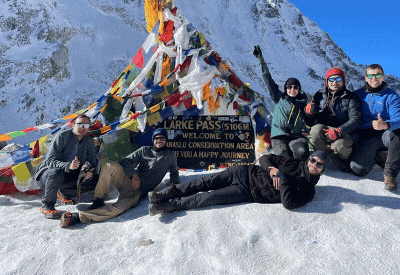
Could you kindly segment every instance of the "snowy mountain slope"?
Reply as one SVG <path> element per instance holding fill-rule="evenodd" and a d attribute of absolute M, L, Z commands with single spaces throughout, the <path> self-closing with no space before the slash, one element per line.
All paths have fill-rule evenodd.
<path fill-rule="evenodd" d="M 39 210 L 41 197 L 18 194 L 0 196 L 0 270 L 2 274 L 332 274 L 398 274 L 400 251 L 398 244 L 400 240 L 399 191 L 391 193 L 383 189 L 382 170 L 377 167 L 364 178 L 329 169 L 317 186 L 314 200 L 300 209 L 288 211 L 280 204 L 267 205 L 253 203 L 211 207 L 194 211 L 183 211 L 161 217 L 148 215 L 148 199 L 143 199 L 137 207 L 109 221 L 61 229 L 57 220 L 45 220 Z M 37 123 L 46 122 L 87 105 L 106 91 L 115 77 L 127 64 L 146 37 L 142 1 L 33 1 L 4 1 L 0 5 L 0 121 L 1 133 L 24 128 Z M 232 63 L 234 69 L 244 81 L 250 82 L 256 91 L 263 92 L 263 87 L 252 52 L 253 45 L 261 44 L 274 76 L 280 85 L 289 76 L 299 77 L 307 91 L 313 92 L 321 86 L 325 69 L 339 61 L 340 53 L 327 52 L 330 62 L 314 53 L 330 47 L 335 48 L 318 28 L 303 16 L 305 26 L 295 26 L 291 22 L 301 17 L 296 9 L 285 1 L 251 1 L 245 4 L 238 1 L 191 1 L 190 5 L 181 0 L 176 2 L 185 16 L 201 31 L 205 33 L 213 48 Z M 301 49 L 294 38 L 300 29 L 314 34 L 314 38 L 304 38 Z M 84 209 L 84 205 L 68 206 L 57 204 L 59 211 L 73 211 Z M 201 175 L 197 173 L 180 172 L 182 182 Z M 234 16 L 218 17 L 225 8 Z M 348 66 L 360 73 L 362 68 L 350 62 Z"/>
<path fill-rule="evenodd" d="M 49 122 L 88 106 L 104 93 L 117 75 L 125 68 L 147 37 L 143 0 L 111 1 L 107 0 L 65 1 L 16 0 L 0 2 L 0 133 L 6 133 Z M 244 82 L 249 82 L 256 91 L 264 94 L 264 88 L 256 62 L 252 54 L 253 46 L 259 44 L 276 82 L 281 86 L 288 77 L 296 77 L 301 80 L 304 92 L 312 94 L 321 87 L 326 70 L 333 66 L 339 66 L 346 71 L 347 79 L 355 88 L 362 85 L 363 66 L 355 64 L 315 23 L 303 16 L 297 8 L 285 0 L 252 0 L 248 1 L 230 0 L 215 1 L 211 0 L 195 1 L 176 0 L 175 4 L 183 15 L 200 31 L 204 33 L 212 48 L 232 64 L 233 69 Z M 31 141 L 46 133 L 32 133 L 14 140 L 18 143 Z M 400 81 L 388 75 L 387 79 L 400 88 Z"/>
<path fill-rule="evenodd" d="M 128 64 L 146 37 L 143 5 L 140 1 L 111 6 L 105 1 L 3 1 L 1 9 L 1 22 L 0 89 L 1 98 L 0 105 L 0 129 L 2 133 L 26 128 L 38 124 L 46 123 L 87 106 L 92 103 L 107 90 L 114 79 Z M 4 114 L 13 114 L 11 119 Z"/>

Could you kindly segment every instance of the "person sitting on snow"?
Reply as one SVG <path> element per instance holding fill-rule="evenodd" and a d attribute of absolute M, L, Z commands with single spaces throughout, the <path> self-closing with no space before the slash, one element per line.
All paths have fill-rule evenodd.
<path fill-rule="evenodd" d="M 330 145 L 330 151 L 334 153 L 335 159 L 339 160 L 343 164 L 342 168 L 347 168 L 348 163 L 342 161 L 348 159 L 351 153 L 354 140 L 354 132 L 362 123 L 362 107 L 361 102 L 358 96 L 352 92 L 346 89 L 345 82 L 345 74 L 340 68 L 332 68 L 327 71 L 325 78 L 325 87 L 315 93 L 310 103 L 307 104 L 305 112 L 308 117 L 314 120 L 309 136 L 312 144 L 315 150 L 326 150 Z"/>
<path fill-rule="evenodd" d="M 372 64 L 367 67 L 365 73 L 365 86 L 354 92 L 361 98 L 363 110 L 363 118 L 364 122 L 358 131 L 360 138 L 360 143 L 358 147 L 351 158 L 350 167 L 354 173 L 360 176 L 364 176 L 371 171 L 375 163 L 375 155 L 378 149 L 383 148 L 388 148 L 387 156 L 383 171 L 385 188 L 390 191 L 397 190 L 397 185 L 396 178 L 400 170 L 400 97 L 396 92 L 389 88 L 387 83 L 383 81 L 385 78 L 383 68 L 378 64 Z"/>
<path fill-rule="evenodd" d="M 57 200 L 57 193 L 60 188 L 71 187 L 76 188 L 78 178 L 82 167 L 86 162 L 90 163 L 91 167 L 95 167 L 97 163 L 97 155 L 94 143 L 93 138 L 87 135 L 89 131 L 90 123 L 90 118 L 85 115 L 80 115 L 74 120 L 72 129 L 58 133 L 55 137 L 50 150 L 45 159 L 38 167 L 34 177 L 40 187 L 45 193 L 42 199 L 42 205 L 40 210 L 46 218 L 53 219 L 59 218 L 59 213 L 54 207 Z M 85 172 L 84 179 L 87 185 L 95 186 L 93 168 Z"/>
<path fill-rule="evenodd" d="M 233 166 L 220 172 L 168 187 L 159 192 L 149 192 L 148 196 L 150 201 L 149 212 L 151 216 L 161 213 L 166 213 L 175 211 L 199 208 L 215 205 L 220 205 L 244 202 L 269 203 L 282 203 L 285 208 L 292 209 L 300 207 L 311 201 L 315 194 L 315 186 L 319 180 L 321 174 L 325 168 L 328 155 L 323 151 L 315 151 L 310 156 L 307 161 L 303 162 L 293 158 L 271 154 L 262 156 L 259 161 L 260 165 L 245 165 Z"/>
<path fill-rule="evenodd" d="M 168 171 L 170 172 L 170 184 L 173 185 L 179 183 L 179 173 L 177 165 L 177 159 L 175 153 L 166 147 L 166 143 L 168 139 L 167 131 L 163 128 L 159 128 L 154 131 L 152 136 L 153 146 L 143 146 L 123 159 L 120 163 L 112 162 L 107 162 L 102 168 L 97 185 L 96 185 L 93 204 L 89 206 L 87 210 L 76 213 L 67 212 L 62 215 L 60 227 L 66 227 L 77 223 L 98 222 L 103 221 L 119 215 L 136 206 L 140 198 L 159 185 Z M 111 185 L 115 187 L 119 192 L 118 200 L 113 204 L 104 204 L 104 198 L 109 191 Z"/>
<path fill-rule="evenodd" d="M 305 118 L 304 109 L 307 103 L 307 97 L 301 90 L 301 86 L 299 80 L 295 78 L 289 78 L 284 85 L 285 92 L 284 93 L 280 91 L 278 86 L 272 78 L 267 65 L 264 60 L 260 46 L 255 46 L 252 54 L 256 57 L 262 72 L 263 80 L 271 98 L 275 104 L 271 131 L 272 152 L 277 155 L 288 156 L 292 156 L 297 159 L 305 161 L 309 155 L 309 151 L 307 141 L 302 134 L 305 132 L 304 119 Z"/>

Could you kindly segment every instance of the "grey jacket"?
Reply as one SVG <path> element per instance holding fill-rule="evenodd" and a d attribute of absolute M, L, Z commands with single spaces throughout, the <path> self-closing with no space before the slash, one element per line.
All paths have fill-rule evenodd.
<path fill-rule="evenodd" d="M 156 152 L 152 146 L 143 146 L 123 159 L 120 163 L 127 175 L 131 178 L 134 174 L 138 174 L 140 181 L 140 190 L 144 193 L 151 191 L 158 185 L 159 185 L 168 171 L 170 172 L 170 182 L 179 183 L 179 175 L 176 156 L 174 152 L 169 150 L 168 149 Z"/>
<path fill-rule="evenodd" d="M 50 150 L 47 155 L 45 160 L 39 165 L 35 174 L 35 179 L 39 180 L 44 171 L 50 168 L 58 168 L 63 170 L 67 173 L 69 173 L 69 166 L 72 161 L 75 157 L 74 150 L 76 151 L 76 155 L 81 163 L 81 167 L 87 160 L 93 167 L 96 167 L 97 161 L 97 157 L 96 150 L 94 144 L 93 138 L 87 135 L 82 138 L 82 140 L 79 140 L 72 130 L 68 130 L 59 133 L 56 135 Z M 77 145 L 77 151 L 74 149 Z"/>

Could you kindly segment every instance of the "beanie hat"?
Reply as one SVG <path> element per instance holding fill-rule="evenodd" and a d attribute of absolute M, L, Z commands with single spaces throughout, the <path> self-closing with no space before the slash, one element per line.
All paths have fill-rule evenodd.
<path fill-rule="evenodd" d="M 152 140 L 154 143 L 154 138 L 159 135 L 160 135 L 164 136 L 167 141 L 168 139 L 168 134 L 166 130 L 162 128 L 158 128 L 153 132 L 152 136 Z"/>
<path fill-rule="evenodd" d="M 308 160 L 309 160 L 313 157 L 317 157 L 323 161 L 324 161 L 325 164 L 323 169 L 322 172 L 324 171 L 326 166 L 327 166 L 329 159 L 329 155 L 324 151 L 315 151 L 309 156 Z"/>
<path fill-rule="evenodd" d="M 295 85 L 299 86 L 299 94 L 301 91 L 301 85 L 299 80 L 295 78 L 289 78 L 285 83 L 284 88 L 285 86 L 285 91 L 287 86 Z"/>
<path fill-rule="evenodd" d="M 341 69 L 337 68 L 332 68 L 328 70 L 325 77 L 325 85 L 328 86 L 328 78 L 333 75 L 340 75 L 343 79 L 344 84 L 345 82 L 345 74 Z"/>

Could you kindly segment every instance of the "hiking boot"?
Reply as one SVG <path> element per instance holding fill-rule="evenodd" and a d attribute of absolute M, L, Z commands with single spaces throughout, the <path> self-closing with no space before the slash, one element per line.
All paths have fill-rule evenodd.
<path fill-rule="evenodd" d="M 391 176 L 385 175 L 384 176 L 385 189 L 389 191 L 395 191 L 397 188 L 396 178 Z"/>
<path fill-rule="evenodd" d="M 59 213 L 54 207 L 54 205 L 50 205 L 50 204 L 43 203 L 40 209 L 41 213 L 43 213 L 45 217 L 45 218 L 50 219 L 58 219 L 59 217 Z"/>
<path fill-rule="evenodd" d="M 60 227 L 63 228 L 64 228 L 77 223 L 80 223 L 79 215 L 80 214 L 76 213 L 67 212 L 62 214 L 61 219 Z"/>
<path fill-rule="evenodd" d="M 149 215 L 152 216 L 156 215 L 157 214 L 161 214 L 173 212 L 179 210 L 180 210 L 176 202 L 172 201 L 174 202 L 155 203 L 153 203 L 149 204 Z"/>
<path fill-rule="evenodd" d="M 148 196 L 150 203 L 163 202 L 165 202 L 169 200 L 169 199 L 178 198 L 182 196 L 182 192 L 178 189 L 177 189 L 175 185 L 174 185 L 166 187 L 163 191 L 157 192 L 153 191 L 148 193 Z"/>
<path fill-rule="evenodd" d="M 93 202 L 87 209 L 87 210 L 91 210 L 99 208 L 105 205 L 104 200 L 100 198 L 95 198 Z"/>
<path fill-rule="evenodd" d="M 73 204 L 74 204 L 74 201 L 72 199 L 68 198 L 65 196 L 59 191 L 58 193 L 57 191 L 57 198 L 61 200 L 63 204 L 68 204 L 66 205 Z"/>

